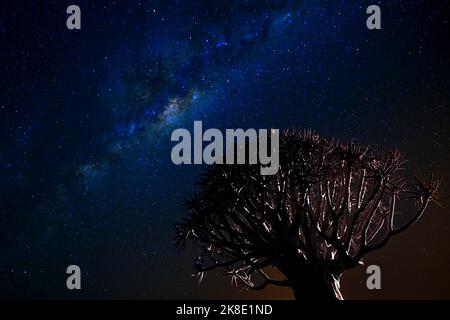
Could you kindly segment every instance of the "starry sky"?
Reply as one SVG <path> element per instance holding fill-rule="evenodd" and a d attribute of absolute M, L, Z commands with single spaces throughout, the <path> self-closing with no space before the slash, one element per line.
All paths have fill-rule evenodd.
<path fill-rule="evenodd" d="M 192 130 L 194 120 L 202 120 L 204 128 L 312 128 L 324 136 L 344 139 L 354 138 L 382 149 L 397 147 L 408 155 L 412 169 L 423 176 L 434 173 L 445 178 L 441 192 L 449 194 L 449 109 L 450 105 L 449 8 L 443 1 L 302 1 L 229 1 L 221 0 L 171 1 L 2 1 L 0 5 L 0 140 L 0 296 L 11 298 L 116 298 L 129 299 L 256 298 L 291 299 L 290 290 L 271 288 L 256 294 L 231 287 L 228 279 L 212 272 L 201 286 L 191 279 L 192 263 L 190 251 L 179 254 L 172 250 L 172 225 L 182 217 L 181 199 L 195 190 L 195 181 L 205 168 L 201 166 L 175 166 L 170 159 L 170 133 L 179 126 Z M 417 225 L 392 240 L 388 246 L 368 257 L 366 261 L 382 267 L 382 291 L 368 291 L 365 286 L 365 269 L 361 267 L 345 274 L 342 281 L 343 293 L 346 298 L 450 298 L 450 212 L 444 200 L 442 208 L 434 205 Z M 82 271 L 82 291 L 66 290 L 66 267 L 72 264 L 79 265 Z M 366 28 L 366 7 L 372 4 L 380 5 L 382 12 L 382 29 L 371 31 Z M 76 3 L 81 9 L 81 30 L 67 30 L 66 7 Z"/>

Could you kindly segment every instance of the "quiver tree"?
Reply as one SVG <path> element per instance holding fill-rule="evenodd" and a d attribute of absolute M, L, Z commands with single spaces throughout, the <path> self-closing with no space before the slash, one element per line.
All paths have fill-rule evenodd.
<path fill-rule="evenodd" d="M 418 178 L 412 183 L 406 183 L 404 166 L 406 161 L 403 155 L 396 150 L 385 153 L 377 152 L 354 142 L 344 144 L 331 140 L 327 140 L 310 131 L 285 130 L 280 134 L 280 167 L 276 175 L 262 176 L 258 165 L 210 165 L 199 183 L 199 191 L 186 200 L 186 206 L 189 211 L 188 217 L 175 226 L 177 245 L 182 247 L 190 239 L 198 248 L 199 254 L 194 263 L 197 272 L 195 276 L 202 280 L 206 271 L 223 267 L 234 283 L 253 289 L 263 289 L 269 284 L 291 287 L 296 298 L 342 299 L 339 287 L 339 279 L 343 272 L 358 265 L 364 255 L 385 245 L 393 235 L 405 230 L 420 218 L 430 201 L 437 201 L 440 180 L 423 181 Z M 273 279 L 266 271 L 269 266 L 275 267 L 285 276 L 281 279 Z"/>

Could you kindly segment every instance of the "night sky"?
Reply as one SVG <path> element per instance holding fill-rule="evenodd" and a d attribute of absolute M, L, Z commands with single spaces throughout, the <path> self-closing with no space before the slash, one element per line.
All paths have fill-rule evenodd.
<path fill-rule="evenodd" d="M 192 278 L 192 254 L 188 251 L 180 254 L 172 251 L 172 225 L 184 215 L 181 199 L 195 190 L 195 183 L 204 166 L 172 165 L 170 133 L 179 126 L 192 130 L 194 120 L 202 120 L 204 128 L 310 128 L 327 137 L 346 139 L 354 138 L 382 149 L 398 148 L 409 156 L 412 171 L 426 177 L 432 172 L 444 178 L 441 193 L 450 194 L 449 109 L 450 105 L 449 10 L 444 1 L 301 1 L 241 1 L 209 0 L 180 1 L 2 1 L 0 5 L 0 256 L 0 296 L 11 298 L 163 298 L 293 298 L 289 290 L 270 288 L 258 293 L 243 291 L 231 286 L 229 279 L 212 273 L 199 286 Z M 382 272 L 382 291 L 368 291 L 364 266 L 342 276 L 343 295 L 347 298 L 450 298 L 450 202 L 442 201 L 444 208 L 434 205 L 417 224 L 368 257 L 366 263 L 380 264 Z M 79 265 L 82 271 L 82 291 L 66 290 L 66 267 L 72 264 Z M 382 30 L 366 29 L 366 7 L 378 3 L 382 12 Z M 81 7 L 82 30 L 68 30 L 66 9 L 71 3 Z"/>

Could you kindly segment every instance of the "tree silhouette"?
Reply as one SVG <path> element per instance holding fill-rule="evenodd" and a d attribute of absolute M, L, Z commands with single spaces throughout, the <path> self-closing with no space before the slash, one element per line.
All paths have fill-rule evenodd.
<path fill-rule="evenodd" d="M 214 165 L 209 167 L 199 183 L 199 191 L 184 202 L 190 215 L 175 227 L 177 246 L 183 247 L 187 240 L 192 240 L 200 252 L 194 263 L 197 270 L 196 276 L 200 282 L 208 270 L 224 268 L 234 284 L 257 290 L 265 288 L 268 284 L 291 287 L 296 299 L 342 299 L 339 280 L 343 272 L 360 264 L 363 256 L 385 245 L 393 235 L 405 230 L 420 218 L 430 201 L 435 201 L 439 198 L 438 189 L 441 180 L 430 179 L 426 182 L 418 178 L 411 184 L 406 182 L 404 166 L 406 158 L 397 150 L 384 153 L 373 151 L 367 147 L 354 142 L 344 144 L 323 138 L 311 131 L 285 130 L 280 134 L 280 167 L 277 174 L 270 176 L 260 175 L 260 167 L 256 165 Z M 286 279 L 274 279 L 266 272 L 269 266 L 276 267 Z M 408 215 L 400 214 L 399 208 Z"/>

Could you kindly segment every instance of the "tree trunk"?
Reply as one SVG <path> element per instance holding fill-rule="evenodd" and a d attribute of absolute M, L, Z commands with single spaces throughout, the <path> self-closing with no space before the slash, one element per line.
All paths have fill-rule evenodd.
<path fill-rule="evenodd" d="M 325 300 L 329 301 L 342 300 L 343 298 L 340 292 L 340 287 L 339 280 L 335 279 L 331 276 L 329 276 L 333 279 L 326 279 L 326 277 L 313 279 L 309 278 L 305 278 L 300 281 L 292 281 L 292 289 L 296 300 Z"/>
<path fill-rule="evenodd" d="M 344 300 L 340 292 L 340 287 L 339 278 L 327 272 L 321 271 L 311 266 L 306 265 L 290 264 L 291 265 L 278 266 L 279 270 L 284 273 L 289 282 L 294 294 L 295 300 L 329 300 L 327 301 Z"/>

